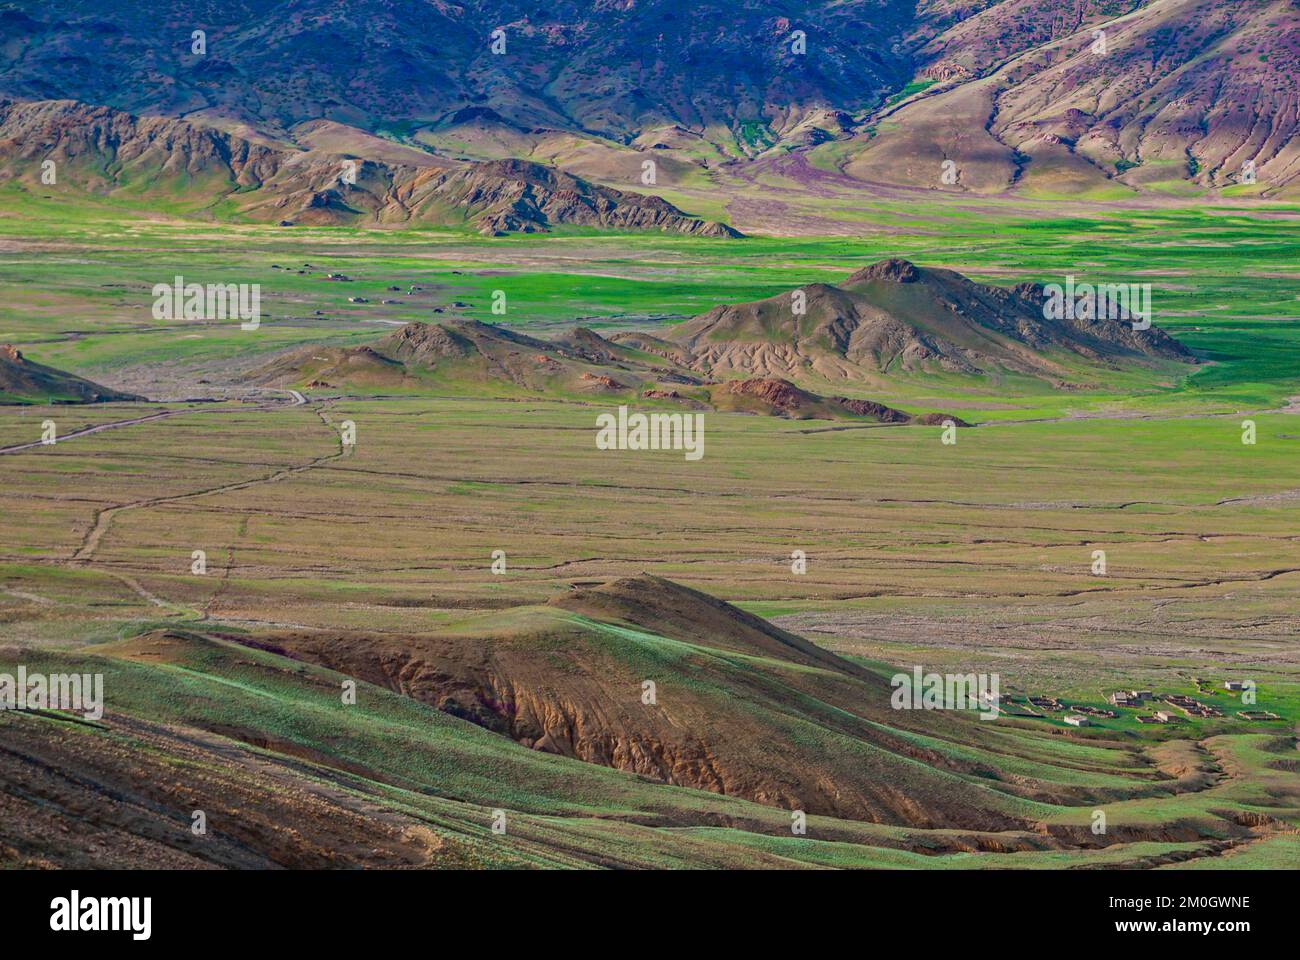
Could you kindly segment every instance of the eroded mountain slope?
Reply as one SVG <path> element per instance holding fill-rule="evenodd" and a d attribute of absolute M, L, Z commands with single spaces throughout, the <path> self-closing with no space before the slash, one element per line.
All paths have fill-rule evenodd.
<path fill-rule="evenodd" d="M 916 71 L 936 85 L 879 116 L 843 169 L 860 178 L 927 188 L 995 192 L 1018 186 L 1050 193 L 1073 194 L 1191 181 L 1218 187 L 1252 183 L 1265 194 L 1293 186 L 1300 176 L 1300 150 L 1296 136 L 1300 108 L 1293 79 L 1300 62 L 1300 8 L 1291 0 L 1163 0 L 1033 5 L 1014 1 L 995 4 L 931 4 L 918 38 Z M 955 164 L 957 182 L 942 179 L 944 160 Z"/>
<path fill-rule="evenodd" d="M 468 222 L 486 234 L 540 231 L 561 224 L 635 230 L 652 229 L 706 236 L 737 236 L 729 227 L 689 217 L 661 198 L 597 186 L 539 164 L 518 160 L 463 163 L 410 152 L 375 151 L 388 160 L 310 149 L 168 118 L 139 116 L 71 101 L 0 102 L 0 175 L 17 179 L 34 191 L 48 192 L 41 180 L 46 162 L 53 162 L 56 176 L 92 192 L 148 204 L 175 199 L 192 212 L 207 212 L 221 202 L 248 219 L 285 224 L 428 223 L 453 225 Z"/>

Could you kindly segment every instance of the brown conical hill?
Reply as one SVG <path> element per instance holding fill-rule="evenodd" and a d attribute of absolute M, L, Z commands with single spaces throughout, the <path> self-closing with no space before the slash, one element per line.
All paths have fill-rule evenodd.
<path fill-rule="evenodd" d="M 515 607 L 460 620 L 453 629 L 421 636 L 335 632 L 282 632 L 242 642 L 386 687 L 530 747 L 676 784 L 790 809 L 899 824 L 1004 829 L 1019 825 L 1014 797 L 974 785 L 992 774 L 980 762 L 945 756 L 906 731 L 921 728 L 940 735 L 958 735 L 975 717 L 893 710 L 889 681 L 716 598 L 658 577 L 642 575 L 563 594 L 547 605 Z"/>
<path fill-rule="evenodd" d="M 550 605 L 604 621 L 619 621 L 666 633 L 676 638 L 732 649 L 738 652 L 771 656 L 809 665 L 814 664 L 859 677 L 868 676 L 860 668 L 802 638 L 778 628 L 764 620 L 703 592 L 658 576 L 643 574 L 615 580 L 599 586 L 579 588 L 551 599 Z"/>
<path fill-rule="evenodd" d="M 1117 319 L 1077 320 L 1045 318 L 1043 288 L 1029 283 L 1007 289 L 976 283 L 953 271 L 919 267 L 906 260 L 888 258 L 858 270 L 837 286 L 817 282 L 765 300 L 717 307 L 680 325 L 669 335 L 676 348 L 675 358 L 703 372 L 797 379 L 808 377 L 873 381 L 881 377 L 942 373 L 985 376 L 1016 372 L 1060 385 L 1082 369 L 1192 362 L 1191 353 L 1159 329 L 1134 330 L 1131 322 Z"/>

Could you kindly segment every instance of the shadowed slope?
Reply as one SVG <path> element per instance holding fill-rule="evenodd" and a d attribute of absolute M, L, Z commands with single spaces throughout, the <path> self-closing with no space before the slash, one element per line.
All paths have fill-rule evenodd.
<path fill-rule="evenodd" d="M 43 403 L 51 401 L 62 403 L 87 403 L 137 401 L 145 398 L 113 390 L 77 376 L 32 361 L 11 345 L 0 345 L 0 403 Z"/>
<path fill-rule="evenodd" d="M 518 607 L 461 621 L 432 637 L 326 632 L 282 632 L 243 642 L 272 653 L 317 664 L 389 689 L 509 738 L 526 747 L 758 803 L 852 819 L 933 828 L 1010 829 L 1032 815 L 1036 800 L 1063 799 L 1073 791 L 1053 781 L 1051 766 L 1035 765 L 1043 780 L 1000 781 L 990 753 L 955 745 L 993 734 L 968 711 L 900 711 L 891 706 L 892 687 L 883 678 L 720 601 L 656 577 L 640 576 L 562 595 L 544 607 Z"/>

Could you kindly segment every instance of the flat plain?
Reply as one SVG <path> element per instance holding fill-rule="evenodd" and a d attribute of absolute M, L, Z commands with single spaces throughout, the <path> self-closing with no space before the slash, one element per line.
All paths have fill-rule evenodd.
<path fill-rule="evenodd" d="M 357 862 L 435 865 L 1274 866 L 1294 862 L 1300 807 L 1295 731 L 1300 715 L 1300 316 L 1297 208 L 1212 205 L 1060 216 L 1019 206 L 987 218 L 980 204 L 873 206 L 891 228 L 859 237 L 716 240 L 581 232 L 487 240 L 452 231 L 282 228 L 127 218 L 115 209 L 22 196 L 0 218 L 0 336 L 37 360 L 158 400 L 149 404 L 0 406 L 0 663 L 95 663 L 107 673 L 115 723 L 105 731 L 42 716 L 0 716 L 12 736 L 83 758 L 107 749 L 215 798 L 245 765 L 272 784 L 255 799 L 267 824 L 280 803 L 322 838 L 300 866 L 330 863 L 352 815 L 385 824 L 380 853 L 347 852 Z M 782 805 L 659 783 L 636 774 L 526 748 L 394 691 L 368 685 L 358 713 L 329 709 L 331 672 L 256 646 L 292 634 L 435 638 L 479 631 L 541 635 L 547 602 L 581 586 L 648 573 L 733 603 L 839 655 L 882 681 L 898 670 L 997 673 L 1012 697 L 1044 694 L 1103 709 L 1108 692 L 1135 687 L 1196 696 L 1224 715 L 1146 727 L 1129 710 L 1075 730 L 1057 714 L 921 728 L 890 720 L 885 701 L 858 705 L 880 732 L 941 758 L 980 813 L 898 819 L 812 816 L 808 836 L 792 836 Z M 944 445 L 939 426 L 882 427 L 708 412 L 702 461 L 673 452 L 600 451 L 593 443 L 599 402 L 486 398 L 467 388 L 434 395 L 364 396 L 322 389 L 307 396 L 240 386 L 235 375 L 292 346 L 361 344 L 438 309 L 547 336 L 580 323 L 604 330 L 653 330 L 722 303 L 758 299 L 892 255 L 988 282 L 1061 281 L 1068 272 L 1151 281 L 1157 322 L 1206 361 L 1185 379 L 1157 383 L 1120 370 L 1079 391 L 914 378 L 868 396 L 919 411 L 951 410 L 975 425 Z M 255 332 L 231 322 L 155 321 L 150 288 L 176 274 L 203 281 L 262 283 L 264 319 Z M 677 657 L 674 639 L 610 638 L 634 677 L 642 656 Z M 1223 681 L 1252 679 L 1271 721 L 1249 721 Z M 875 761 L 838 741 L 821 745 L 846 782 Z M 234 764 L 186 779 L 196 737 Z M 699 671 L 698 650 L 666 664 L 661 697 Z M 144 799 L 105 828 L 152 836 Z M 517 810 L 520 828 L 499 839 L 489 828 L 494 808 Z M 43 419 L 54 419 L 63 442 L 8 451 L 38 439 Z M 238 842 L 219 854 L 183 850 L 185 857 L 241 863 Z M 18 860 L 49 855 L 0 830 Z M 1102 839 L 1088 831 L 1094 809 L 1105 809 L 1112 831 Z M 835 725 L 793 693 L 790 710 Z M 72 787 L 27 784 L 69 803 Z M 728 670 L 770 669 L 727 654 Z M 356 424 L 355 447 L 340 444 L 342 422 Z M 792 552 L 806 552 L 807 574 L 792 573 Z M 495 290 L 508 298 L 504 317 L 489 309 Z M 205 552 L 206 574 L 191 572 L 194 550 Z M 1256 443 L 1243 444 L 1243 420 L 1255 423 Z M 30 729 L 61 724 L 51 741 Z"/>

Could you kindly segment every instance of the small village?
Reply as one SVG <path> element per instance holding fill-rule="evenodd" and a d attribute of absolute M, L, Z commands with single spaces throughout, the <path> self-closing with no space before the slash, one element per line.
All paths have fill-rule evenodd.
<path fill-rule="evenodd" d="M 1009 694 L 1002 698 L 1004 708 L 1015 707 L 1017 711 L 1008 715 L 1045 719 L 1059 719 L 1068 725 L 1078 727 L 1090 726 L 1094 719 L 1116 719 L 1121 717 L 1120 709 L 1141 710 L 1134 718 L 1141 725 L 1183 723 L 1189 718 L 1206 719 L 1221 718 L 1225 715 L 1219 708 L 1183 694 L 1160 694 L 1143 689 L 1113 691 L 1106 700 L 1114 709 L 1105 709 L 1082 704 L 1068 704 L 1054 696 L 1043 694 L 1032 694 L 1021 697 Z M 1272 721 L 1282 719 L 1278 714 L 1264 710 L 1243 710 L 1232 715 L 1244 721 Z M 1230 692 L 1240 692 L 1247 688 L 1245 681 L 1229 681 L 1222 682 L 1222 690 Z M 1214 692 L 1214 688 L 1198 678 L 1192 678 L 1201 694 Z M 1058 718 L 1052 714 L 1064 714 Z"/>

